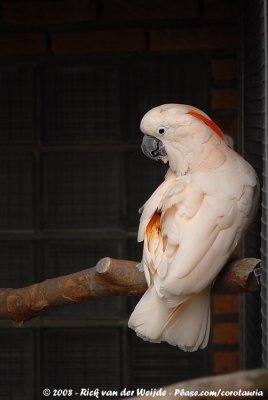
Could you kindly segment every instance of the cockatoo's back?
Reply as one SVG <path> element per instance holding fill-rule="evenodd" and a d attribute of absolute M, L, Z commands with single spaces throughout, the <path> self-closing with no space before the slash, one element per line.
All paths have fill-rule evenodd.
<path fill-rule="evenodd" d="M 211 284 L 234 250 L 254 215 L 258 196 L 258 184 L 255 172 L 250 165 L 227 145 L 212 128 L 213 124 L 205 124 L 203 118 L 198 120 L 196 116 L 181 114 L 179 105 L 172 105 L 172 113 L 166 113 L 162 125 L 158 115 L 154 137 L 150 130 L 154 121 L 147 121 L 146 126 L 153 138 L 160 140 L 159 131 L 162 127 L 167 133 L 161 140 L 162 146 L 157 146 L 164 153 L 159 157 L 170 163 L 170 168 L 164 181 L 156 190 L 145 204 L 141 217 L 138 238 L 139 242 L 144 240 L 144 246 L 142 264 L 148 285 L 148 290 L 138 304 L 130 318 L 129 325 L 143 339 L 157 342 L 164 341 L 188 351 L 193 351 L 206 346 L 209 337 L 210 317 L 210 290 Z M 168 105 L 159 107 L 158 114 L 161 109 L 170 111 Z"/>

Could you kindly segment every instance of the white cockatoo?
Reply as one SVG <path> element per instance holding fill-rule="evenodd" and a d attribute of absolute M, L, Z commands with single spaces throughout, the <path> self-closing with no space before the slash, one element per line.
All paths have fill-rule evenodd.
<path fill-rule="evenodd" d="M 129 319 L 129 327 L 135 330 L 137 335 L 146 340 L 153 342 L 165 341 L 185 351 L 193 351 L 207 346 L 210 329 L 210 295 L 212 283 L 236 247 L 255 213 L 257 207 L 259 187 L 257 177 L 253 168 L 240 155 L 235 152 L 219 127 L 202 111 L 192 106 L 180 104 L 166 104 L 151 109 L 141 120 L 141 130 L 144 134 L 142 148 L 145 155 L 153 159 L 169 163 L 169 168 L 163 182 L 143 206 L 138 235 L 138 241 L 144 241 L 143 257 L 139 268 L 145 273 L 148 289 L 139 302 Z"/>

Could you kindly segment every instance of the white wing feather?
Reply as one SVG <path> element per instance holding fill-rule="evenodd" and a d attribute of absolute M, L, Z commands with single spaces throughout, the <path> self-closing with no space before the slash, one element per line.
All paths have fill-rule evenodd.
<path fill-rule="evenodd" d="M 155 341 L 165 340 L 190 352 L 206 345 L 209 333 L 209 295 L 211 283 L 215 278 L 233 251 L 250 221 L 255 210 L 252 204 L 256 204 L 256 199 L 258 195 L 258 185 L 255 173 L 249 164 L 236 153 L 224 146 L 221 150 L 224 154 L 217 156 L 220 161 L 214 170 L 208 163 L 196 172 L 179 177 L 175 176 L 172 172 L 168 173 L 166 179 L 157 189 L 145 204 L 141 219 L 138 237 L 139 241 L 144 240 L 144 252 L 142 262 L 148 284 L 154 291 L 154 302 L 157 297 L 161 305 L 162 320 L 157 322 L 152 314 L 151 318 L 154 329 L 153 337 Z M 139 311 L 135 310 L 128 324 L 141 336 L 150 340 L 150 335 L 147 335 L 148 328 L 145 320 L 148 316 L 140 304 Z M 161 212 L 161 233 L 154 235 L 153 239 L 147 239 L 146 228 L 155 212 Z M 196 322 L 194 328 L 185 316 L 191 311 L 192 315 L 190 321 L 196 314 Z M 135 311 L 139 316 L 139 326 L 135 321 Z"/>

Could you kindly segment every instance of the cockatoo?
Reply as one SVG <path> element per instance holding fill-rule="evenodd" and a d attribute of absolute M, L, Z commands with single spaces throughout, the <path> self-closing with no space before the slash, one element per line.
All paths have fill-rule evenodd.
<path fill-rule="evenodd" d="M 154 108 L 145 114 L 141 122 L 141 130 L 144 134 L 141 148 L 144 154 L 154 160 L 161 160 L 170 165 L 164 180 L 144 205 L 139 226 L 138 241 L 144 241 L 143 256 L 140 267 L 146 278 L 148 289 L 140 300 L 129 319 L 129 325 L 142 339 L 154 342 L 165 341 L 185 351 L 195 351 L 200 348 L 205 348 L 208 342 L 210 329 L 210 295 L 212 283 L 236 247 L 254 215 L 257 207 L 259 187 L 256 173 L 249 163 L 231 148 L 229 142 L 219 127 L 202 111 L 192 106 L 180 104 L 166 104 Z"/>

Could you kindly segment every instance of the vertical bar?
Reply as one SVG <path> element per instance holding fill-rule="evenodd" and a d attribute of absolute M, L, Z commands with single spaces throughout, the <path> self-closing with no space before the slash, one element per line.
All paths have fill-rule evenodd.
<path fill-rule="evenodd" d="M 264 102 L 265 108 L 264 106 L 263 146 L 264 150 L 263 157 L 263 185 L 262 192 L 263 196 L 262 207 L 262 249 L 261 247 L 262 257 L 261 295 L 262 303 L 262 344 L 263 348 L 262 361 L 264 367 L 268 367 L 268 311 L 268 292 L 267 251 L 268 246 L 267 242 L 268 238 L 268 231 L 267 214 L 266 212 L 268 204 L 268 196 L 267 192 L 268 186 L 268 143 L 267 130 L 268 118 L 267 114 L 268 102 L 267 95 L 268 97 L 268 58 L 267 54 L 268 52 L 267 48 L 268 44 L 267 35 L 267 1 L 263 0 L 264 20 Z"/>
<path fill-rule="evenodd" d="M 260 180 L 262 180 L 262 167 L 260 167 L 256 149 L 260 155 L 263 151 L 263 142 L 264 134 L 261 124 L 263 124 L 264 110 L 263 96 L 264 92 L 263 88 L 260 89 L 259 82 L 263 80 L 263 71 L 260 69 L 263 64 L 263 56 L 262 52 L 264 44 L 262 40 L 263 28 L 263 0 L 253 3 L 249 1 L 240 1 L 240 7 L 242 11 L 241 30 L 241 37 L 242 81 L 241 100 L 242 112 L 240 125 L 241 129 L 241 150 L 243 155 L 249 159 L 259 174 Z M 261 346 L 260 342 L 261 334 L 261 317 L 260 313 L 261 303 L 259 295 L 257 294 L 253 296 L 241 295 L 240 322 L 241 326 L 240 349 L 240 360 L 241 368 L 255 368 L 261 365 Z M 244 241 L 241 249 L 243 256 L 259 256 L 260 245 L 256 240 L 256 232 L 261 231 L 261 225 L 258 217 L 253 223 Z M 256 134 L 259 134 L 259 139 L 256 138 Z"/>
<path fill-rule="evenodd" d="M 34 68 L 34 86 L 35 108 L 35 146 L 34 183 L 35 187 L 34 202 L 34 233 L 38 235 L 41 231 L 42 212 L 41 173 L 40 149 L 42 141 L 42 122 L 41 114 L 42 100 L 40 84 L 40 67 L 39 65 Z M 34 341 L 35 347 L 34 352 L 35 358 L 34 363 L 35 361 L 35 384 L 34 393 L 37 398 L 40 396 L 43 368 L 42 352 L 40 336 L 40 328 L 35 328 Z M 38 238 L 35 242 L 35 272 L 34 281 L 36 282 L 40 281 L 40 271 L 43 263 L 41 255 L 41 244 Z"/>

